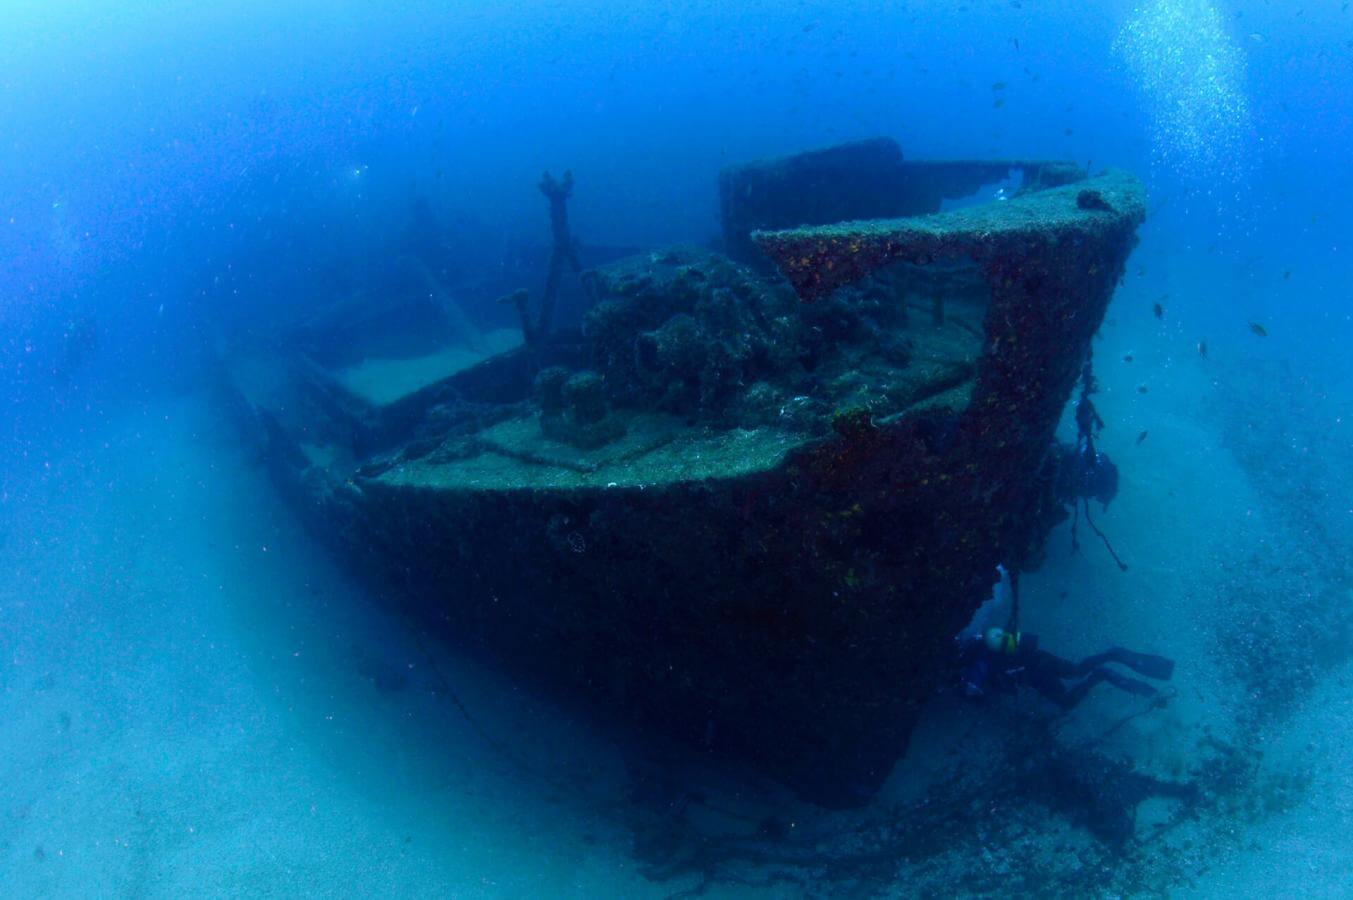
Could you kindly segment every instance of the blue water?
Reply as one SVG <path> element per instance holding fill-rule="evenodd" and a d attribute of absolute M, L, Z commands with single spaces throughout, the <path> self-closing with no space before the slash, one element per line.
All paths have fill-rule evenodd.
<path fill-rule="evenodd" d="M 697 888 L 712 896 L 1007 894 L 1346 895 L 1353 820 L 1347 717 L 1353 705 L 1353 485 L 1351 478 L 1353 235 L 1353 12 L 1345 2 L 980 0 L 964 2 L 408 3 L 387 9 L 344 3 L 138 3 L 0 2 L 0 893 L 9 896 L 665 896 Z M 572 229 L 584 245 L 639 249 L 718 235 L 717 173 L 724 165 L 879 135 L 896 137 L 909 159 L 1058 158 L 1134 171 L 1147 185 L 1148 218 L 1095 346 L 1106 449 L 1122 469 L 1121 496 L 1099 521 L 1131 564 L 1124 574 L 1095 545 L 1071 555 L 1065 530 L 1053 532 L 1049 563 L 1024 586 L 1029 627 L 1070 656 L 1115 643 L 1149 647 L 1178 660 L 1175 701 L 1138 717 L 1117 697 L 1101 697 L 1053 727 L 1160 776 L 1208 779 L 1209 800 L 1181 821 L 1158 799 L 1141 805 L 1130 845 L 1106 849 L 1070 815 L 1018 794 L 974 800 L 973 772 L 1002 785 L 1000 747 L 1047 714 L 1032 697 L 994 713 L 937 700 L 879 799 L 850 814 L 752 804 L 719 775 L 682 809 L 680 840 L 719 848 L 669 872 L 642 851 L 653 809 L 641 806 L 621 740 L 428 637 L 352 580 L 300 524 L 221 404 L 213 373 L 221 350 L 325 309 L 400 251 L 415 196 L 447 223 L 465 278 L 512 280 L 547 241 L 539 173 L 573 170 Z M 921 797 L 945 837 L 942 848 L 905 831 Z M 483 296 L 466 312 L 496 326 L 512 320 Z M 380 689 L 392 667 L 413 689 Z M 444 700 L 450 682 L 468 714 Z"/>

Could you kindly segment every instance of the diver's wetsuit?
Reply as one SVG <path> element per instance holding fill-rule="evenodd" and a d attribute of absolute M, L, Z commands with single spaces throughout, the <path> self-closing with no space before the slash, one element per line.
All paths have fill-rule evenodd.
<path fill-rule="evenodd" d="M 962 642 L 963 684 L 966 695 L 976 697 L 991 693 L 1013 691 L 1020 683 L 1030 686 L 1051 702 L 1064 709 L 1070 709 L 1077 705 L 1096 684 L 1105 681 L 1127 692 L 1146 697 L 1156 696 L 1158 690 L 1150 684 L 1105 667 L 1105 663 L 1118 663 L 1148 677 L 1167 681 L 1172 676 L 1174 663 L 1166 658 L 1113 647 L 1075 663 L 1037 648 L 1037 636 L 1024 635 L 1014 653 L 991 650 L 981 638 L 966 639 Z M 1063 682 L 1078 678 L 1082 680 L 1069 687 Z"/>

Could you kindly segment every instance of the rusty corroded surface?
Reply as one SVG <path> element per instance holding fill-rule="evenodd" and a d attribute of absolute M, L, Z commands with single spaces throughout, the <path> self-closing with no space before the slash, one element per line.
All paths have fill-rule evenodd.
<path fill-rule="evenodd" d="M 968 257 L 982 264 L 1008 258 L 1042 257 L 1044 266 L 1069 270 L 1080 264 L 1084 255 L 1074 245 L 1103 247 L 1135 229 L 1146 215 L 1140 182 L 1127 173 L 1111 171 L 1094 178 L 1051 189 L 1025 194 L 1010 200 L 922 217 L 854 222 L 784 230 L 755 232 L 752 239 L 777 265 L 801 297 L 811 301 L 895 261 L 924 265 L 947 257 Z"/>
<path fill-rule="evenodd" d="M 818 299 L 887 265 L 904 263 L 904 291 L 855 298 L 876 307 L 958 277 L 963 297 L 984 286 L 991 296 L 972 320 L 973 360 L 962 369 L 961 402 L 847 407 L 797 428 L 790 414 L 810 398 L 777 399 L 763 422 L 747 399 L 779 385 L 830 406 L 856 392 L 832 393 L 830 346 L 818 347 L 815 372 L 795 374 L 800 354 L 781 360 L 769 352 L 806 331 L 855 287 L 807 307 L 782 287 L 762 287 L 724 262 L 684 251 L 649 254 L 597 280 L 605 295 L 572 368 L 592 365 L 609 377 L 625 431 L 604 447 L 544 444 L 530 416 L 482 413 L 531 402 L 507 389 L 520 381 L 493 360 L 426 395 L 421 439 L 402 426 L 402 449 L 371 463 L 321 466 L 307 447 L 319 430 L 296 419 L 295 407 L 255 398 L 271 427 L 276 472 L 320 528 L 454 638 L 562 695 L 643 731 L 769 774 L 811 800 L 830 805 L 863 803 L 883 782 L 952 656 L 952 638 L 990 592 L 996 565 L 1031 568 L 1061 508 L 1052 498 L 1044 470 L 1057 422 L 1131 249 L 1143 214 L 1140 186 L 1129 175 L 1113 173 L 987 206 L 920 218 L 760 233 L 757 237 L 803 298 Z M 918 364 L 933 324 L 918 317 L 910 326 L 884 318 L 915 344 L 896 364 L 903 376 Z M 689 385 L 658 363 L 688 358 Z M 685 354 L 679 340 L 703 340 L 710 353 Z M 775 341 L 738 341 L 766 331 Z M 761 386 L 739 384 L 749 371 Z"/>
<path fill-rule="evenodd" d="M 725 253 L 743 263 L 763 267 L 767 262 L 750 236 L 754 231 L 827 224 L 841 221 L 927 215 L 938 212 L 946 199 L 958 200 L 1018 173 L 1023 189 L 1049 187 L 1085 177 L 1073 162 L 1042 160 L 905 160 L 900 145 L 892 138 L 874 138 L 726 167 L 720 174 L 720 212 Z"/>

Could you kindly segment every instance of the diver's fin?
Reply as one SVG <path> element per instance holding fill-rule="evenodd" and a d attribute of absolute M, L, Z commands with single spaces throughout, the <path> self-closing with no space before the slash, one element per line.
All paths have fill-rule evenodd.
<path fill-rule="evenodd" d="M 1175 665 L 1173 660 L 1157 655 L 1134 652 L 1120 648 L 1114 648 L 1113 655 L 1114 660 L 1130 668 L 1139 674 L 1154 679 L 1167 681 L 1172 678 Z"/>
<path fill-rule="evenodd" d="M 1110 669 L 1100 669 L 1103 679 L 1124 691 L 1142 697 L 1154 697 L 1158 695 L 1157 689 L 1148 683 L 1123 675 Z"/>

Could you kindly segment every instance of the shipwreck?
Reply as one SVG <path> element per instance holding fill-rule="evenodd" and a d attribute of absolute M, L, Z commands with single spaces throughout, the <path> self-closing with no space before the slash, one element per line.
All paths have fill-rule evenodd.
<path fill-rule="evenodd" d="M 920 709 L 949 665 L 953 638 L 991 591 L 997 566 L 1035 567 L 1050 528 L 1065 515 L 1051 488 L 1054 433 L 1145 215 L 1139 182 L 1116 170 L 1091 176 L 1059 161 L 910 162 L 886 139 L 738 167 L 722 173 L 722 248 L 662 247 L 581 271 L 587 302 L 581 319 L 535 328 L 527 294 L 513 295 L 523 326 L 466 339 L 458 316 L 454 349 L 436 345 L 426 309 L 403 358 L 361 343 L 400 326 L 337 328 L 347 343 L 293 340 L 235 353 L 227 362 L 232 395 L 264 440 L 278 484 L 345 556 L 397 587 L 405 603 L 452 638 L 592 711 L 770 776 L 813 802 L 841 807 L 867 801 L 903 752 Z M 989 184 L 1014 177 L 1007 198 L 954 205 Z M 564 252 L 549 276 L 556 282 L 578 260 Z"/>

